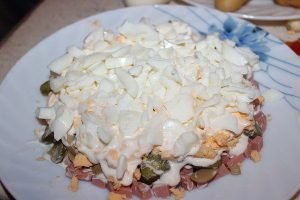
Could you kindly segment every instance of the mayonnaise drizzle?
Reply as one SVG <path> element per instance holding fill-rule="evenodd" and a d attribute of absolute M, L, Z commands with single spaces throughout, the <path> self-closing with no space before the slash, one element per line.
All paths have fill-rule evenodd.
<path fill-rule="evenodd" d="M 102 28 L 102 27 L 89 34 L 84 43 L 83 48 L 71 47 L 66 54 L 49 64 L 49 69 L 57 75 L 50 78 L 50 85 L 55 94 L 49 95 L 48 108 L 40 109 L 39 116 L 47 118 L 57 140 L 66 138 L 66 133 L 76 136 L 75 145 L 79 151 L 85 154 L 92 163 L 100 163 L 105 177 L 111 176 L 120 181 L 124 185 L 131 185 L 134 171 L 141 162 L 142 156 L 151 152 L 154 146 L 163 152 L 176 157 L 179 160 L 170 161 L 171 169 L 165 172 L 155 184 L 163 183 L 175 186 L 180 180 L 179 171 L 184 165 L 207 166 L 212 164 L 220 158 L 221 150 L 214 159 L 196 158 L 192 156 L 201 148 L 201 139 L 204 134 L 213 135 L 217 132 L 225 129 L 238 134 L 248 125 L 254 111 L 249 103 L 260 95 L 258 89 L 252 86 L 243 76 L 249 77 L 253 70 L 258 70 L 258 57 L 247 48 L 237 48 L 232 41 L 221 41 L 216 33 L 205 37 L 193 32 L 191 27 L 181 22 L 174 21 L 156 26 L 143 23 L 134 24 L 126 21 L 115 34 Z M 237 155 L 244 151 L 248 142 L 248 138 L 242 134 L 237 145 L 230 150 L 230 154 Z M 249 117 L 241 117 L 238 112 L 242 113 Z M 183 139 L 184 133 L 188 137 Z"/>

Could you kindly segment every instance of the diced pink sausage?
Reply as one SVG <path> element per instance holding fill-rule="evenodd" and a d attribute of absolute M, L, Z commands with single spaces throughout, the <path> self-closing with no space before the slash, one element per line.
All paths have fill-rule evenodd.
<path fill-rule="evenodd" d="M 93 176 L 92 180 L 92 184 L 93 184 L 101 188 L 106 188 L 106 183 L 104 183 L 101 179 L 97 178 L 94 178 Z"/>
<path fill-rule="evenodd" d="M 260 150 L 262 149 L 263 145 L 263 138 L 260 136 L 255 137 L 250 143 L 251 143 L 251 150 L 261 151 Z"/>
<path fill-rule="evenodd" d="M 133 195 L 134 195 L 144 200 L 149 199 L 152 197 L 152 193 L 150 188 L 151 187 L 143 183 L 134 181 L 132 184 L 132 187 L 131 187 Z"/>
<path fill-rule="evenodd" d="M 162 198 L 166 198 L 169 197 L 171 193 L 170 194 L 169 186 L 167 185 L 160 185 L 162 186 L 153 187 L 152 189 L 152 193 L 154 197 Z"/>
<path fill-rule="evenodd" d="M 257 123 L 261 129 L 262 133 L 265 132 L 267 124 L 267 119 L 265 115 L 261 110 L 260 112 L 258 112 L 255 116 L 254 114 L 254 118 Z"/>
<path fill-rule="evenodd" d="M 261 150 L 263 146 L 263 138 L 261 136 L 257 136 L 252 140 L 250 141 L 244 153 L 244 156 L 247 158 L 249 158 L 251 153 L 251 151 L 255 150 L 257 151 L 261 151 Z"/>
<path fill-rule="evenodd" d="M 223 154 L 222 153 L 221 158 L 223 164 L 224 162 L 225 166 L 230 159 L 230 156 L 227 154 Z"/>
<path fill-rule="evenodd" d="M 235 156 L 231 158 L 230 159 L 226 164 L 228 168 L 229 168 L 239 163 L 242 163 L 245 159 L 245 157 L 243 153 L 237 156 Z"/>
<path fill-rule="evenodd" d="M 246 149 L 243 154 L 244 154 L 245 158 L 249 158 L 252 150 L 251 140 L 248 144 Z"/>
<path fill-rule="evenodd" d="M 181 175 L 181 183 L 180 181 L 181 188 L 182 186 L 185 190 L 189 191 L 193 190 L 193 189 L 195 186 L 194 182 L 192 181 L 190 177 L 191 177 L 191 174 L 187 175 Z"/>
<path fill-rule="evenodd" d="M 218 170 L 216 177 L 213 179 L 215 180 L 229 174 L 230 172 L 227 167 L 226 167 L 224 163 L 222 163 Z"/>
<path fill-rule="evenodd" d="M 189 175 L 193 173 L 193 168 L 192 167 L 188 168 L 184 167 L 180 170 L 180 175 Z"/>

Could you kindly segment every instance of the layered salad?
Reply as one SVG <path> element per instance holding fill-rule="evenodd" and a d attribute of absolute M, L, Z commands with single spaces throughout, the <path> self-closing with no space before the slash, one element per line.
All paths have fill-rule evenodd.
<path fill-rule="evenodd" d="M 50 73 L 49 80 L 45 80 L 40 89 L 47 99 L 44 106 L 37 109 L 37 117 L 45 122 L 45 130 L 39 140 L 48 145 L 50 159 L 55 163 L 62 163 L 66 170 L 66 176 L 71 177 L 70 190 L 77 191 L 80 180 L 89 181 L 95 185 L 109 190 L 108 199 L 126 199 L 135 196 L 142 199 L 157 198 L 166 198 L 172 195 L 177 199 L 182 199 L 185 191 L 206 187 L 208 183 L 228 174 L 237 175 L 241 174 L 241 164 L 246 157 L 259 162 L 262 145 L 262 135 L 266 127 L 266 116 L 260 111 L 264 100 L 253 77 L 253 72 L 259 69 L 259 58 L 247 47 L 238 47 L 230 40 L 220 40 L 217 33 L 204 36 L 196 32 L 187 24 L 177 21 L 154 25 L 145 20 L 138 23 L 125 22 L 115 32 L 99 27 L 89 34 L 84 41 L 82 47 L 69 47 L 66 53 L 49 64 Z"/>

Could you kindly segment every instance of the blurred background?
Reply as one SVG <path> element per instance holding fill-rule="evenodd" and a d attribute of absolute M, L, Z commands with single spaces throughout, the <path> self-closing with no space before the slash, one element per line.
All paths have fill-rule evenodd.
<path fill-rule="evenodd" d="M 18 26 L 18 24 L 22 22 L 30 13 L 42 0 L 0 0 L 0 44 L 5 39 L 14 28 Z"/>

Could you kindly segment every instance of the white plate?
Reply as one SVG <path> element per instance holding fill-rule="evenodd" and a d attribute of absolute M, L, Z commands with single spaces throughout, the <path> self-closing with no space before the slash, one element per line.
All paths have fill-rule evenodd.
<path fill-rule="evenodd" d="M 241 18 L 248 19 L 256 20 L 275 21 L 285 20 L 300 19 L 300 9 L 299 9 L 292 7 L 284 6 L 280 6 L 274 3 L 273 0 L 251 0 L 239 10 L 230 14 Z M 214 8 L 214 1 L 212 0 L 182 0 L 185 2 L 195 6 L 206 6 L 212 8 Z"/>
<path fill-rule="evenodd" d="M 126 20 L 137 22 L 143 17 L 149 18 L 155 24 L 175 19 L 184 21 L 194 27 L 196 31 L 207 33 L 210 25 L 215 25 L 215 30 L 222 30 L 225 21 L 227 31 L 236 30 L 221 35 L 228 36 L 236 35 L 235 39 L 240 38 L 241 45 L 249 44 L 263 55 L 262 70 L 254 75 L 260 83 L 262 88 L 275 88 L 283 92 L 285 96 L 283 100 L 264 106 L 264 112 L 272 116 L 265 134 L 265 145 L 262 151 L 262 161 L 256 164 L 248 160 L 244 162 L 241 176 L 227 176 L 210 184 L 207 188 L 187 193 L 187 199 L 279 199 L 286 199 L 300 188 L 300 144 L 299 124 L 300 96 L 300 60 L 288 47 L 272 36 L 257 29 L 255 34 L 248 33 L 255 28 L 246 22 L 238 19 L 233 19 L 227 15 L 207 8 L 202 8 L 178 6 L 151 6 L 147 7 L 135 7 L 107 12 L 87 18 L 64 28 L 44 40 L 32 49 L 22 58 L 18 62 L 9 73 L 0 87 L 0 174 L 1 180 L 16 199 L 105 199 L 107 191 L 98 188 L 86 182 L 80 182 L 80 189 L 77 193 L 73 193 L 68 190 L 69 179 L 64 177 L 64 168 L 47 161 L 37 161 L 36 158 L 42 154 L 43 149 L 33 134 L 35 128 L 40 127 L 35 117 L 36 106 L 43 106 L 45 101 L 39 92 L 39 85 L 48 78 L 49 72 L 46 66 L 55 58 L 63 54 L 69 45 L 80 45 L 85 36 L 94 28 L 95 20 L 101 20 L 104 27 L 113 29 L 121 24 Z M 260 35 L 260 39 L 253 37 Z M 242 29 L 237 28 L 244 24 Z M 240 25 L 235 28 L 236 24 Z"/>

